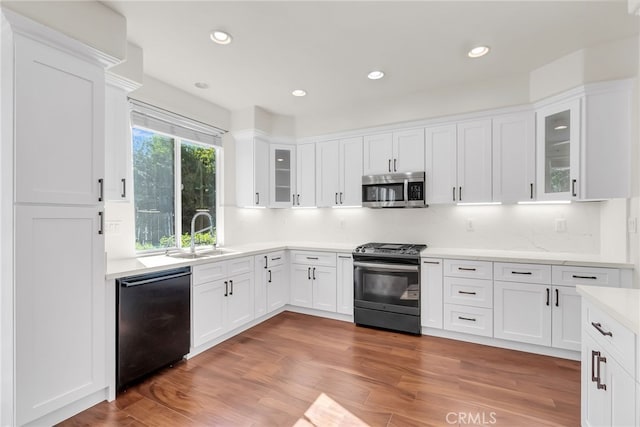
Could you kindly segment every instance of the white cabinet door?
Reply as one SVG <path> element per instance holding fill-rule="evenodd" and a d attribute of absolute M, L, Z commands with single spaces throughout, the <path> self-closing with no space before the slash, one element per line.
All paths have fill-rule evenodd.
<path fill-rule="evenodd" d="M 295 147 L 288 145 L 281 145 L 271 144 L 269 148 L 270 169 L 269 206 L 276 208 L 284 208 L 293 206 L 293 200 L 295 177 Z"/>
<path fill-rule="evenodd" d="M 229 290 L 227 298 L 228 328 L 232 330 L 241 326 L 249 322 L 254 319 L 254 280 L 251 272 L 237 276 L 233 276 L 229 278 Z"/>
<path fill-rule="evenodd" d="M 224 334 L 227 330 L 227 317 L 228 280 L 218 280 L 193 287 L 192 307 L 193 325 L 192 338 L 193 336 L 193 347 L 197 347 Z"/>
<path fill-rule="evenodd" d="M 336 312 L 337 300 L 336 268 L 318 266 L 320 267 L 312 267 L 312 278 L 313 284 L 312 307 L 315 309 Z"/>
<path fill-rule="evenodd" d="M 457 128 L 457 167 L 458 201 L 463 203 L 474 202 L 492 202 L 492 135 L 491 120 L 481 120 L 479 121 L 460 123 Z"/>
<path fill-rule="evenodd" d="M 339 184 L 339 163 L 340 141 L 335 140 L 331 141 L 318 142 L 316 145 L 316 171 L 317 207 L 326 207 L 339 205 L 339 195 L 340 191 Z"/>
<path fill-rule="evenodd" d="M 527 112 L 506 115 L 493 118 L 493 200 L 497 202 L 510 203 L 535 199 L 535 113 L 527 111 Z"/>
<path fill-rule="evenodd" d="M 101 183 L 104 172 L 104 129 L 105 107 L 104 100 L 105 82 L 103 69 L 33 40 L 16 34 L 15 39 L 15 165 L 15 201 L 19 203 L 43 203 L 85 205 L 93 205 L 102 200 Z"/>
<path fill-rule="evenodd" d="M 289 295 L 287 283 L 287 279 L 285 273 L 285 264 L 270 267 L 267 271 L 266 292 L 267 290 L 267 310 L 270 312 L 282 307 L 289 302 Z"/>
<path fill-rule="evenodd" d="M 301 144 L 297 146 L 296 153 L 296 198 L 294 206 L 305 207 L 309 207 L 316 206 L 316 174 L 315 151 L 315 144 Z"/>
<path fill-rule="evenodd" d="M 308 265 L 292 264 L 291 271 L 290 302 L 292 305 L 311 308 L 313 307 L 313 282 L 311 274 L 312 272 L 312 267 Z"/>
<path fill-rule="evenodd" d="M 421 326 L 426 327 L 441 329 L 443 328 L 443 263 L 442 259 L 423 258 L 421 262 Z"/>
<path fill-rule="evenodd" d="M 494 281 L 494 337 L 503 339 L 547 346 L 551 346 L 551 287 L 542 285 L 512 282 Z"/>
<path fill-rule="evenodd" d="M 269 145 L 267 140 L 256 136 L 254 139 L 254 164 L 255 172 L 254 176 L 255 202 L 255 206 L 267 206 L 269 201 Z"/>
<path fill-rule="evenodd" d="M 393 151 L 392 172 L 402 173 L 403 172 L 420 172 L 425 170 L 425 132 L 423 128 L 397 132 L 393 132 Z"/>
<path fill-rule="evenodd" d="M 361 206 L 362 202 L 362 187 L 363 165 L 363 142 L 361 137 L 351 138 L 340 140 L 339 167 L 340 191 L 339 200 L 341 205 L 348 206 Z"/>
<path fill-rule="evenodd" d="M 254 271 L 254 307 L 255 319 L 267 314 L 267 281 L 268 277 L 267 270 L 267 255 L 256 255 L 254 258 L 255 273 Z"/>
<path fill-rule="evenodd" d="M 351 254 L 343 253 L 337 255 L 337 312 L 343 314 L 353 316 L 354 285 L 353 270 L 353 260 Z"/>
<path fill-rule="evenodd" d="M 132 154 L 131 128 L 127 90 L 108 84 L 105 89 L 105 168 L 104 189 L 105 199 L 109 201 L 129 201 L 132 190 L 132 168 L 131 164 Z"/>
<path fill-rule="evenodd" d="M 22 425 L 82 398 L 107 386 L 105 362 L 106 325 L 105 320 L 106 290 L 104 286 L 104 237 L 98 234 L 100 224 L 97 207 L 15 206 L 15 213 L 15 337 L 16 423 Z"/>
<path fill-rule="evenodd" d="M 451 203 L 457 201 L 457 128 L 455 124 L 450 125 L 428 128 L 425 130 L 426 134 L 426 181 L 427 191 L 426 195 L 428 204 Z"/>
<path fill-rule="evenodd" d="M 393 171 L 393 138 L 391 133 L 386 134 L 370 135 L 364 137 L 363 160 L 363 175 L 369 175 L 389 173 Z"/>
<path fill-rule="evenodd" d="M 581 298 L 574 287 L 553 286 L 552 327 L 552 346 L 558 348 L 580 351 L 581 345 Z"/>
<path fill-rule="evenodd" d="M 250 135 L 236 136 L 235 145 L 236 153 L 236 204 L 240 207 L 266 207 L 269 202 L 269 144 L 267 140 L 263 138 Z"/>
<path fill-rule="evenodd" d="M 579 173 L 580 147 L 580 98 L 571 101 L 552 105 L 540 109 L 536 112 L 537 182 L 537 198 L 541 200 L 569 200 L 577 196 L 577 181 Z"/>

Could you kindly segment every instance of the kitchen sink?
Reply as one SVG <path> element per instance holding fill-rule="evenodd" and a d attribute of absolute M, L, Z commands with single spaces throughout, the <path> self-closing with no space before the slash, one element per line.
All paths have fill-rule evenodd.
<path fill-rule="evenodd" d="M 219 248 L 214 249 L 197 251 L 195 253 L 180 251 L 168 252 L 166 255 L 170 257 L 178 258 L 191 259 L 198 259 L 203 258 L 214 257 L 233 253 L 235 252 L 228 249 Z"/>

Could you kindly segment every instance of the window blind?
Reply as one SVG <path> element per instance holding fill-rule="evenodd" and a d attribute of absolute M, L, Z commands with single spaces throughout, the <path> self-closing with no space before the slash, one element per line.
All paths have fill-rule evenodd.
<path fill-rule="evenodd" d="M 131 121 L 134 126 L 138 126 L 184 139 L 211 145 L 222 146 L 221 137 L 226 131 L 222 129 L 191 119 L 187 117 L 143 102 L 135 99 L 129 98 L 131 110 Z"/>

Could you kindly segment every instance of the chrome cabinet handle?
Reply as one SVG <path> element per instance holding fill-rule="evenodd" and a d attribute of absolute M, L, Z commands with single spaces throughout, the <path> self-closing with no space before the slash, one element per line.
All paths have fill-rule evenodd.
<path fill-rule="evenodd" d="M 458 316 L 458 319 L 462 320 L 471 321 L 475 322 L 477 320 L 474 318 L 470 318 L 466 317 Z"/>
<path fill-rule="evenodd" d="M 316 269 L 317 268 L 313 267 L 313 275 L 312 279 L 315 280 L 316 280 L 316 278 L 315 273 Z"/>
<path fill-rule="evenodd" d="M 601 323 L 591 322 L 592 326 L 598 330 L 602 335 L 607 336 L 613 337 L 613 335 L 611 331 L 605 331 L 602 327 Z"/>
<path fill-rule="evenodd" d="M 99 202 L 103 201 L 104 189 L 104 181 L 101 177 L 99 180 L 98 178 L 99 191 L 99 195 L 98 200 Z"/>
<path fill-rule="evenodd" d="M 104 215 L 102 211 L 100 211 L 99 213 L 98 211 L 99 221 L 99 225 L 98 234 L 100 235 L 104 234 Z"/>
<path fill-rule="evenodd" d="M 228 294 L 233 295 L 233 280 L 228 281 L 230 282 L 230 293 Z"/>
<path fill-rule="evenodd" d="M 124 178 L 121 179 L 122 187 L 122 191 L 121 196 L 122 198 L 126 198 L 126 179 Z"/>
<path fill-rule="evenodd" d="M 225 286 L 225 292 L 224 296 L 227 297 L 228 295 L 228 281 L 226 281 L 224 282 Z"/>

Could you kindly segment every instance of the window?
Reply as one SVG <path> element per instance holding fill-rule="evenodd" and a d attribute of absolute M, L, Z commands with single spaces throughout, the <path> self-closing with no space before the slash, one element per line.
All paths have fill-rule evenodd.
<path fill-rule="evenodd" d="M 154 251 L 170 248 L 188 248 L 191 244 L 191 233 L 193 217 L 194 242 L 196 246 L 217 244 L 219 232 L 216 211 L 217 202 L 218 164 L 221 148 L 210 142 L 219 142 L 219 131 L 213 136 L 209 133 L 205 134 L 184 125 L 186 118 L 132 101 L 132 141 L 135 223 L 135 243 L 137 251 Z"/>

